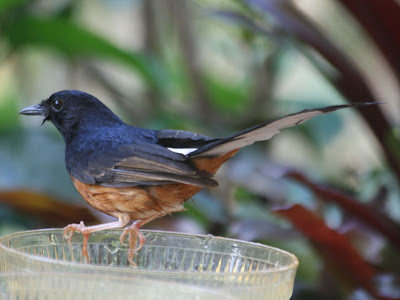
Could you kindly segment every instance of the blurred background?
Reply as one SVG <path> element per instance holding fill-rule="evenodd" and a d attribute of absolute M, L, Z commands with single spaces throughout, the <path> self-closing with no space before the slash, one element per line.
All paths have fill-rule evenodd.
<path fill-rule="evenodd" d="M 187 211 L 153 221 L 144 228 L 218 235 L 263 243 L 282 248 L 295 254 L 300 261 L 293 299 L 399 299 L 400 247 L 400 139 L 398 125 L 400 121 L 400 38 L 399 34 L 400 6 L 397 0 L 324 0 L 233 0 L 229 1 L 157 0 L 1 0 L 0 5 L 0 235 L 22 230 L 64 226 L 84 220 L 88 225 L 108 221 L 109 217 L 90 208 L 75 190 L 64 167 L 64 143 L 55 128 L 49 124 L 40 127 L 42 118 L 17 116 L 19 109 L 40 102 L 54 92 L 65 89 L 78 89 L 95 95 L 129 124 L 156 129 L 170 128 L 193 131 L 212 136 L 224 136 L 265 121 L 305 109 L 339 104 L 380 101 L 385 104 L 337 112 L 311 120 L 295 128 L 288 129 L 270 141 L 245 148 L 216 174 L 221 187 L 201 192 L 185 204 Z"/>

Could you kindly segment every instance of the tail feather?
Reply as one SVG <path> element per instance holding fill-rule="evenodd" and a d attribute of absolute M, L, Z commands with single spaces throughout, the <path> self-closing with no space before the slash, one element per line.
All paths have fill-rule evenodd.
<path fill-rule="evenodd" d="M 218 156 L 254 143 L 255 142 L 268 140 L 280 133 L 281 129 L 287 128 L 295 126 L 316 116 L 326 114 L 341 109 L 357 106 L 361 106 L 373 104 L 378 104 L 376 103 L 362 103 L 358 104 L 351 104 L 332 106 L 315 109 L 308 109 L 297 113 L 291 114 L 281 118 L 261 124 L 255 126 L 228 137 L 215 140 L 205 145 L 190 153 L 188 157 L 211 157 Z"/>

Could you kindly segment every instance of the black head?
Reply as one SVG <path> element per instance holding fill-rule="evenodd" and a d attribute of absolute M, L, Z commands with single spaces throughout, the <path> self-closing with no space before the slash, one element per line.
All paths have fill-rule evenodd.
<path fill-rule="evenodd" d="M 19 112 L 19 114 L 28 115 L 42 115 L 45 117 L 42 124 L 47 121 L 51 121 L 63 136 L 66 141 L 70 140 L 78 131 L 83 129 L 100 127 L 105 126 L 117 126 L 123 124 L 123 121 L 95 97 L 89 94 L 75 90 L 65 90 L 52 94 L 47 100 L 43 100 L 40 104 L 25 108 Z"/>

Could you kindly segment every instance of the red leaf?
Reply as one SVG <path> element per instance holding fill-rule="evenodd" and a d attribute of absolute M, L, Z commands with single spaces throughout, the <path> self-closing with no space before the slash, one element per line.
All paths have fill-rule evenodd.
<path fill-rule="evenodd" d="M 9 191 L 0 191 L 0 203 L 5 204 L 24 213 L 25 215 L 36 216 L 43 222 L 45 226 L 54 227 L 65 226 L 70 223 L 83 220 L 88 223 L 99 222 L 98 218 L 94 216 L 88 208 L 83 206 L 65 203 L 58 200 L 46 194 L 24 190 L 9 190 Z"/>
<path fill-rule="evenodd" d="M 294 226 L 303 234 L 312 241 L 320 248 L 322 252 L 328 254 L 329 257 L 334 260 L 349 277 L 358 284 L 364 286 L 369 286 L 375 273 L 374 269 L 366 262 L 364 260 L 347 238 L 334 230 L 328 227 L 318 215 L 311 211 L 300 205 L 295 205 L 290 208 L 275 209 L 274 212 L 289 219 Z"/>
<path fill-rule="evenodd" d="M 370 35 L 387 59 L 396 73 L 398 78 L 400 79 L 400 35 L 398 30 L 400 27 L 400 5 L 394 0 L 339 0 L 355 17 Z"/>
<path fill-rule="evenodd" d="M 371 265 L 366 262 L 350 242 L 347 237 L 328 227 L 320 217 L 315 213 L 300 205 L 295 205 L 288 208 L 275 209 L 274 212 L 288 219 L 296 228 L 299 231 L 312 241 L 323 257 L 328 264 L 333 264 L 340 273 L 356 286 L 361 286 L 377 299 L 391 299 L 381 296 L 376 290 L 373 281 L 376 272 Z"/>
<path fill-rule="evenodd" d="M 316 194 L 320 196 L 322 200 L 332 202 L 339 206 L 350 215 L 356 218 L 368 226 L 382 233 L 384 237 L 390 240 L 396 247 L 400 249 L 400 226 L 378 210 L 372 208 L 362 203 L 358 200 L 348 195 L 341 191 L 325 185 L 314 183 L 301 173 L 294 170 L 285 170 L 285 176 L 295 180 L 308 187 Z"/>

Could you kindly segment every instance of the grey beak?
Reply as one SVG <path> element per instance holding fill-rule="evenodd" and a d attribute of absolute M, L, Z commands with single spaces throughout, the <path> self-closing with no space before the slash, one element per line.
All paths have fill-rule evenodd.
<path fill-rule="evenodd" d="M 35 105 L 31 106 L 30 106 L 23 109 L 19 112 L 19 114 L 26 115 L 46 115 L 46 113 L 43 108 L 40 104 Z"/>

